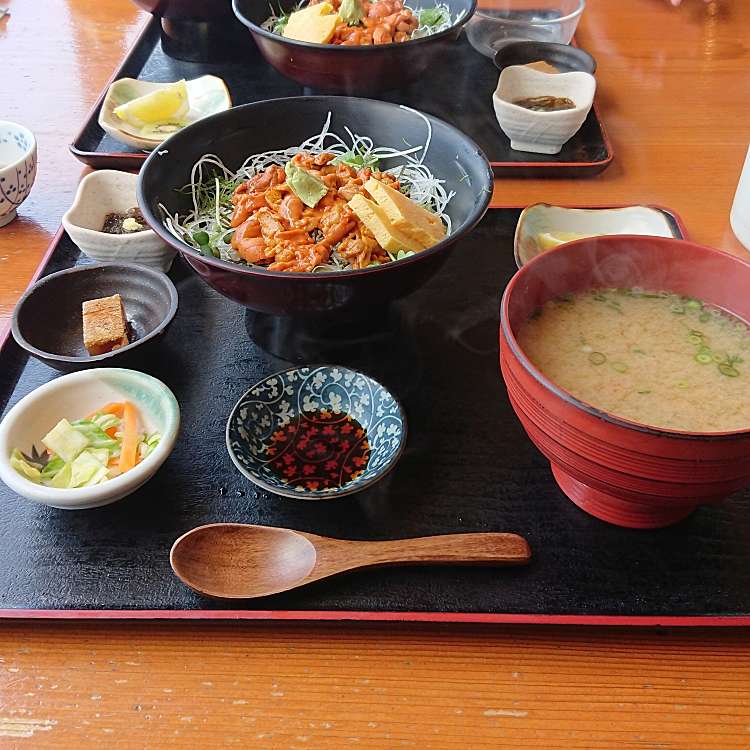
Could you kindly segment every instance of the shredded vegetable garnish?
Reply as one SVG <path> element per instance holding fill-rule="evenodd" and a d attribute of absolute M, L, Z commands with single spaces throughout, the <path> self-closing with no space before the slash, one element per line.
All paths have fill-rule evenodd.
<path fill-rule="evenodd" d="M 402 149 L 376 145 L 370 137 L 356 134 L 346 126 L 342 136 L 331 131 L 331 112 L 327 117 L 322 130 L 299 145 L 249 156 L 235 172 L 213 154 L 204 155 L 193 165 L 189 184 L 180 190 L 191 194 L 192 208 L 187 214 L 171 213 L 160 203 L 165 225 L 172 234 L 204 255 L 234 262 L 245 262 L 231 243 L 234 230 L 230 225 L 233 212 L 232 196 L 242 183 L 262 173 L 270 166 L 284 167 L 298 154 L 318 155 L 324 153 L 335 154 L 334 163 L 344 163 L 355 169 L 370 168 L 393 176 L 398 182 L 401 192 L 417 204 L 437 215 L 445 225 L 447 233 L 451 233 L 451 218 L 445 211 L 455 193 L 447 189 L 444 181 L 436 177 L 424 162 L 433 136 L 429 118 L 411 108 L 401 107 L 425 121 L 425 145 L 408 146 Z M 344 270 L 351 267 L 346 259 L 338 255 L 334 246 L 328 261 L 315 267 L 312 272 Z M 400 259 L 405 255 L 390 253 L 390 260 Z"/>
<path fill-rule="evenodd" d="M 38 452 L 34 445 L 28 455 L 17 449 L 13 450 L 10 457 L 11 466 L 21 475 L 35 483 L 60 489 L 84 487 L 96 485 L 130 470 L 147 457 L 157 446 L 162 437 L 157 433 L 146 433 L 139 430 L 138 415 L 134 405 L 129 402 L 107 404 L 86 417 L 72 422 L 62 418 L 41 440 L 45 450 Z"/>

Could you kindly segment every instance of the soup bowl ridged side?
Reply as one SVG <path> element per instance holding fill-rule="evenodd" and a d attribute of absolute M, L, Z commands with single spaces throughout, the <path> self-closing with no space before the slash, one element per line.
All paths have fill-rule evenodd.
<path fill-rule="evenodd" d="M 732 255 L 687 241 L 653 237 L 620 235 L 574 241 L 534 258 L 514 276 L 503 294 L 500 313 L 500 367 L 511 405 L 533 443 L 549 459 L 555 479 L 565 494 L 582 509 L 605 521 L 632 528 L 658 528 L 680 521 L 701 504 L 713 503 L 750 484 L 750 429 L 720 433 L 698 433 L 656 428 L 623 419 L 582 402 L 544 377 L 523 352 L 515 335 L 536 309 L 555 296 L 599 287 L 636 287 L 667 291 L 698 298 L 708 304 L 719 307 L 750 322 L 750 264 Z"/>

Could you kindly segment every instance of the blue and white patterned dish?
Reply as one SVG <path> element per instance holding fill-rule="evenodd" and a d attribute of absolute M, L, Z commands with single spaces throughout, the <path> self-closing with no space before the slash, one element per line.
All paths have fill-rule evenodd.
<path fill-rule="evenodd" d="M 249 389 L 234 407 L 227 424 L 226 441 L 231 459 L 243 475 L 262 488 L 287 497 L 305 499 L 324 499 L 344 496 L 367 488 L 387 474 L 398 461 L 406 441 L 406 419 L 400 404 L 387 389 L 365 374 L 339 366 L 316 366 L 312 367 L 297 367 L 269 376 Z M 319 411 L 331 412 L 335 418 L 352 417 L 365 429 L 370 446 L 369 459 L 365 468 L 356 478 L 343 486 L 323 489 L 305 489 L 285 483 L 271 465 L 281 454 L 270 455 L 268 451 L 276 445 L 272 436 L 291 424 L 298 425 Z"/>
<path fill-rule="evenodd" d="M 16 210 L 28 195 L 35 179 L 37 166 L 37 150 L 35 138 L 27 128 L 9 121 L 0 121 L 0 227 L 4 226 L 16 217 Z"/>

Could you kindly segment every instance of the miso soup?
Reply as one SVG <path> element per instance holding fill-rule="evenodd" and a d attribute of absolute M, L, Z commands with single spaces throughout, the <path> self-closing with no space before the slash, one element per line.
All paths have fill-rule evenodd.
<path fill-rule="evenodd" d="M 718 432 L 750 429 L 750 327 L 740 319 L 696 299 L 665 292 L 609 288 L 562 296 L 545 303 L 518 332 L 518 342 L 531 361 L 548 379 L 582 401 L 614 415 L 650 426 L 696 432 Z"/>

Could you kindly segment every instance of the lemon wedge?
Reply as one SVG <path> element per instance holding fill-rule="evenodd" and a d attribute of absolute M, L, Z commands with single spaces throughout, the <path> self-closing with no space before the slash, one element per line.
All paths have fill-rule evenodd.
<path fill-rule="evenodd" d="M 546 232 L 540 233 L 535 236 L 535 240 L 538 247 L 543 251 L 549 250 L 562 244 L 587 237 L 592 235 L 581 234 L 572 232 L 555 231 L 553 232 Z"/>
<path fill-rule="evenodd" d="M 138 128 L 142 128 L 159 123 L 178 121 L 186 116 L 189 110 L 188 92 L 185 79 L 174 83 L 165 85 L 143 96 L 133 99 L 118 106 L 114 110 L 115 115 L 132 126 Z"/>

